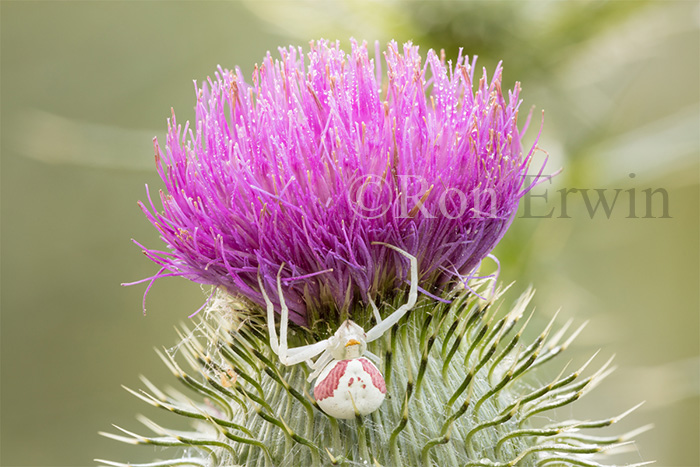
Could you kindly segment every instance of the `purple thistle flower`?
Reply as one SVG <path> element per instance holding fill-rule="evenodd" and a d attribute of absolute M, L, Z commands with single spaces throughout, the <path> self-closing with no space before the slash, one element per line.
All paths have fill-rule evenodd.
<path fill-rule="evenodd" d="M 302 49 L 280 49 L 281 59 L 275 60 L 268 54 L 261 67 L 256 66 L 251 84 L 246 83 L 240 71 L 220 69 L 197 92 L 195 128 L 178 126 L 174 114 L 169 122 L 165 152 L 155 140 L 156 162 L 166 191 L 160 194 L 163 212 L 140 205 L 168 247 L 165 251 L 144 248 L 145 255 L 163 267 L 155 277 L 178 275 L 199 283 L 215 285 L 264 306 L 258 283 L 259 274 L 274 301 L 280 267 L 285 300 L 290 308 L 290 320 L 307 325 L 310 318 L 352 310 L 353 305 L 404 287 L 409 265 L 403 256 L 377 242 L 394 245 L 418 257 L 422 291 L 437 294 L 452 281 L 465 279 L 501 239 L 513 218 L 520 198 L 531 186 L 522 188 L 534 148 L 523 154 L 518 126 L 519 84 L 503 98 L 500 64 L 489 83 L 485 72 L 475 87 L 473 77 L 475 63 L 460 55 L 453 66 L 430 49 L 424 64 L 416 46 L 391 43 L 384 55 L 388 78 L 383 80 L 381 60 L 369 60 L 366 44 L 353 43 L 350 55 L 325 40 L 312 43 L 305 60 Z"/>

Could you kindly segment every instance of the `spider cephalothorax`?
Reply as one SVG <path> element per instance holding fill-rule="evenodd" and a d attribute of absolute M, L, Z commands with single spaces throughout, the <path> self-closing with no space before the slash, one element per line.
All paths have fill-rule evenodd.
<path fill-rule="evenodd" d="M 365 353 L 367 347 L 366 342 L 367 338 L 363 328 L 351 320 L 346 320 L 341 324 L 336 332 L 328 340 L 328 349 L 333 359 L 340 360 L 357 358 Z"/>
<path fill-rule="evenodd" d="M 286 365 L 292 365 L 306 361 L 313 371 L 307 380 L 317 379 L 314 388 L 314 395 L 320 407 L 328 414 L 337 418 L 353 418 L 356 414 L 365 415 L 374 411 L 382 404 L 386 393 L 384 378 L 378 368 L 365 356 L 367 344 L 379 338 L 394 325 L 415 305 L 417 298 L 418 271 L 416 258 L 408 253 L 392 245 L 383 244 L 407 257 L 410 262 L 410 287 L 408 301 L 383 320 L 376 306 L 372 303 L 376 325 L 367 331 L 351 320 L 345 320 L 330 338 L 311 344 L 289 349 L 287 341 L 287 335 L 289 312 L 283 297 L 281 281 L 278 276 L 277 286 L 281 307 L 281 319 L 279 340 L 275 328 L 274 307 L 266 293 L 263 284 L 259 279 L 260 288 L 266 303 L 271 348 L 278 355 L 280 362 Z M 310 359 L 320 354 L 315 362 Z"/>

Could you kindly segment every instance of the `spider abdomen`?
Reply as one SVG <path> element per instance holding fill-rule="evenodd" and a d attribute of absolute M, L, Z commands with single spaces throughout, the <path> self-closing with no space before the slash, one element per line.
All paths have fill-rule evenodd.
<path fill-rule="evenodd" d="M 336 418 L 345 419 L 355 418 L 355 409 L 362 415 L 366 415 L 378 409 L 384 400 L 386 393 L 386 386 L 383 376 L 376 366 L 366 358 L 360 357 L 355 359 L 343 360 L 334 360 L 326 366 L 317 379 L 314 388 L 314 397 L 323 411 Z"/>

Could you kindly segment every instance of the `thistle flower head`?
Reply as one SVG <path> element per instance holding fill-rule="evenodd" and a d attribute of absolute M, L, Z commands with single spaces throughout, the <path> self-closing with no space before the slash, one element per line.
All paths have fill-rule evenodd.
<path fill-rule="evenodd" d="M 429 50 L 424 62 L 416 46 L 390 43 L 383 56 L 370 60 L 366 45 L 353 42 L 350 54 L 343 51 L 338 44 L 321 40 L 312 44 L 306 56 L 300 48 L 281 49 L 279 60 L 269 55 L 254 71 L 250 85 L 239 71 L 220 70 L 197 90 L 196 123 L 182 127 L 170 119 L 165 150 L 155 141 L 157 166 L 165 185 L 160 213 L 153 203 L 142 207 L 168 247 L 163 251 L 143 248 L 148 257 L 163 267 L 156 277 L 178 274 L 198 283 L 214 285 L 263 305 L 257 277 L 274 292 L 279 272 L 292 322 L 307 324 L 311 317 L 352 311 L 354 305 L 402 287 L 408 272 L 407 260 L 379 243 L 391 244 L 418 257 L 422 290 L 438 293 L 451 281 L 466 278 L 502 237 L 516 210 L 533 149 L 523 153 L 517 121 L 519 85 L 503 96 L 500 65 L 490 79 L 484 74 L 475 82 L 475 63 L 460 55 L 453 64 Z"/>
<path fill-rule="evenodd" d="M 132 393 L 149 404 L 194 421 L 192 431 L 171 430 L 142 416 L 141 421 L 156 435 L 144 436 L 125 429 L 104 435 L 128 443 L 177 448 L 171 460 L 159 460 L 140 466 L 297 465 L 462 465 L 488 467 L 600 466 L 601 455 L 625 448 L 640 430 L 618 436 L 589 435 L 590 430 L 611 425 L 628 413 L 606 419 L 558 421 L 553 412 L 577 401 L 610 373 L 609 362 L 596 371 L 586 370 L 591 360 L 555 376 L 543 374 L 543 366 L 564 352 L 580 330 L 553 329 L 553 321 L 532 341 L 523 333 L 530 319 L 522 319 L 534 292 L 527 290 L 511 308 L 505 307 L 494 278 L 469 277 L 507 229 L 516 209 L 533 149 L 523 155 L 517 121 L 518 85 L 505 100 L 500 86 L 501 69 L 473 84 L 475 63 L 461 56 L 452 65 L 430 50 L 424 63 L 415 46 L 390 44 L 384 56 L 388 76 L 384 79 L 379 61 L 370 61 L 365 45 L 354 43 L 348 55 L 335 44 L 318 41 L 305 58 L 299 49 L 284 49 L 276 62 L 269 54 L 247 85 L 240 72 L 221 70 L 198 90 L 195 127 L 180 127 L 171 119 L 165 152 L 156 144 L 156 159 L 167 190 L 161 196 L 163 212 L 143 207 L 167 245 L 166 251 L 146 250 L 147 255 L 163 267 L 156 276 L 177 275 L 217 287 L 195 329 L 186 331 L 175 351 L 160 352 L 163 361 L 188 391 L 164 390 L 144 379 L 147 390 Z M 334 344 L 320 337 L 318 322 L 330 325 L 345 313 L 363 318 L 344 344 L 363 348 L 324 358 Z M 266 296 L 286 299 L 292 320 L 309 328 L 287 329 L 287 315 L 283 310 L 278 339 L 271 305 L 263 311 Z M 345 396 L 351 398 L 356 418 L 345 407 L 336 408 Z M 379 392 L 364 391 L 367 377 Z M 355 405 L 353 393 L 372 405 Z M 402 288 L 410 269 L 410 290 Z M 119 462 L 100 461 L 103 465 L 126 466 Z M 365 325 L 374 318 L 378 323 L 370 330 Z M 401 324 L 390 319 L 401 312 Z"/>

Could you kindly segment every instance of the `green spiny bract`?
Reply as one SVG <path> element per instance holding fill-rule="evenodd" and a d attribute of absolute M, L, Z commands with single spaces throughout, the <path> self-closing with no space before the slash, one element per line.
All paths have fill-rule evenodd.
<path fill-rule="evenodd" d="M 125 435 L 104 434 L 127 443 L 179 447 L 172 459 L 142 465 L 152 466 L 189 465 L 205 466 L 232 465 L 261 466 L 356 465 L 407 466 L 550 466 L 557 465 L 598 466 L 607 459 L 594 455 L 627 444 L 633 433 L 617 437 L 592 436 L 589 430 L 613 424 L 627 413 L 603 420 L 572 420 L 542 423 L 540 415 L 575 402 L 609 373 L 609 361 L 596 371 L 585 370 L 592 358 L 578 368 L 561 369 L 555 377 L 537 369 L 564 351 L 581 328 L 567 335 L 567 326 L 555 332 L 553 322 L 527 343 L 523 334 L 528 320 L 522 320 L 533 291 L 526 291 L 509 311 L 499 310 L 501 290 L 488 301 L 463 288 L 452 293 L 449 304 L 424 296 L 404 320 L 381 338 L 369 344 L 368 351 L 379 357 L 378 365 L 386 380 L 387 398 L 380 409 L 367 416 L 347 421 L 334 419 L 320 410 L 313 397 L 307 364 L 283 367 L 269 346 L 265 317 L 259 308 L 245 304 L 219 292 L 193 330 L 186 329 L 176 352 L 158 352 L 175 377 L 188 388 L 188 396 L 172 389 L 163 392 L 144 378 L 145 391 L 129 391 L 146 402 L 192 420 L 193 431 L 184 432 L 166 429 L 143 417 L 141 421 L 157 436 L 142 436 L 120 428 Z M 290 335 L 291 348 L 326 337 L 298 327 Z M 401 304 L 404 297 L 397 297 L 390 303 L 381 304 L 385 316 Z M 372 327 L 370 310 L 352 316 L 366 316 L 365 329 Z M 98 461 L 107 465 L 127 465 L 108 461 Z"/>

